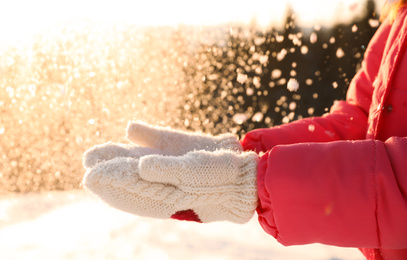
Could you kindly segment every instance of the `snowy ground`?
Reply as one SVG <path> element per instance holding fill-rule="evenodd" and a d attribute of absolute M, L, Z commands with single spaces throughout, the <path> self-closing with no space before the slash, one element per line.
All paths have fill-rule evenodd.
<path fill-rule="evenodd" d="M 355 249 L 347 249 L 317 245 L 290 247 L 284 247 L 279 244 L 271 237 L 265 234 L 254 217 L 247 225 L 239 225 L 227 223 L 202 224 L 169 220 L 158 220 L 138 217 L 111 208 L 92 195 L 82 190 L 74 191 L 9 195 L 0 197 L 0 259 L 10 260 L 31 259 L 51 260 L 76 259 L 121 259 L 209 259 L 213 260 L 228 259 L 258 259 L 283 260 L 287 259 L 316 260 L 362 260 L 360 253 Z"/>

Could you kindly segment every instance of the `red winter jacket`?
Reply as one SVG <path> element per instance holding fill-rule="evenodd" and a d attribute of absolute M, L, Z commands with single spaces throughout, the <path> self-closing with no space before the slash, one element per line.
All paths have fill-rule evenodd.
<path fill-rule="evenodd" d="M 350 85 L 346 100 L 334 104 L 329 113 L 321 117 L 309 118 L 268 129 L 259 129 L 248 133 L 242 140 L 242 144 L 246 150 L 265 152 L 259 163 L 258 178 L 259 206 L 257 210 L 261 227 L 284 245 L 294 245 L 318 243 L 347 247 L 359 247 L 369 260 L 407 260 L 407 57 L 406 53 L 407 41 L 407 5 L 400 10 L 395 21 L 391 24 L 387 21 L 382 24 L 368 46 L 362 68 L 356 75 Z"/>

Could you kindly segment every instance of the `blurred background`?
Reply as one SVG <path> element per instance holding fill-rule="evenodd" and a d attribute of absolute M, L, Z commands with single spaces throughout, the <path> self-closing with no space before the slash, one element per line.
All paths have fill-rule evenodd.
<path fill-rule="evenodd" d="M 178 129 L 216 134 L 231 132 L 241 136 L 255 128 L 277 126 L 300 118 L 325 114 L 335 101 L 344 98 L 351 79 L 359 68 L 369 40 L 380 25 L 379 16 L 383 1 L 361 0 L 232 0 L 215 1 L 159 0 L 142 1 L 136 0 L 24 0 L 0 1 L 0 259 L 14 260 L 35 259 L 49 260 L 92 259 L 246 259 L 363 260 L 357 249 L 312 245 L 285 248 L 260 228 L 255 217 L 245 226 L 222 222 L 206 225 L 180 221 L 143 218 L 112 209 L 90 193 L 82 190 L 81 181 L 83 174 L 82 153 L 94 145 L 110 141 L 127 143 L 124 130 L 129 120 L 141 120 L 155 125 L 170 126 Z M 298 92 L 287 91 L 287 81 L 295 78 L 299 83 Z"/>
<path fill-rule="evenodd" d="M 169 126 L 179 129 L 217 134 L 231 132 L 241 136 L 254 128 L 271 127 L 305 117 L 323 115 L 336 100 L 344 99 L 348 85 L 361 63 L 366 46 L 379 25 L 379 12 L 382 2 L 369 0 L 302 1 L 204 1 L 200 3 L 182 0 L 170 1 L 78 1 L 1 1 L 0 13 L 0 194 L 78 189 L 83 175 L 82 153 L 94 145 L 107 142 L 125 142 L 124 133 L 128 120 L 142 120 L 155 125 Z M 287 91 L 287 81 L 292 78 L 298 80 L 300 88 L 297 92 Z"/>

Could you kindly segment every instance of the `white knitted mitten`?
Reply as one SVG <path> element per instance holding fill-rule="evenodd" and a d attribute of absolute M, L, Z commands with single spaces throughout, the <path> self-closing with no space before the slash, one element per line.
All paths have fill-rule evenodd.
<path fill-rule="evenodd" d="M 201 222 L 205 223 L 215 221 L 225 220 L 237 223 L 246 223 L 253 215 L 258 202 L 256 180 L 258 155 L 251 152 L 238 153 L 228 150 L 220 150 L 213 152 L 201 151 L 190 152 L 182 156 L 172 156 L 152 155 L 144 156 L 139 159 L 131 158 L 117 158 L 97 164 L 94 168 L 87 170 L 83 182 L 84 186 L 112 206 L 121 210 L 138 215 L 156 218 L 170 218 Z"/>
<path fill-rule="evenodd" d="M 84 153 L 83 160 L 83 164 L 86 169 L 94 166 L 100 162 L 112 159 L 116 157 L 131 157 L 138 158 L 142 156 L 150 154 L 171 155 L 182 155 L 190 151 L 197 150 L 203 150 L 214 151 L 220 149 L 224 149 L 236 151 L 242 151 L 243 149 L 239 141 L 235 135 L 231 134 L 225 134 L 217 136 L 213 136 L 208 134 L 193 133 L 156 126 L 152 126 L 141 122 L 129 122 L 126 132 L 129 140 L 138 146 L 114 143 L 110 142 L 95 146 Z"/>
<path fill-rule="evenodd" d="M 83 156 L 83 164 L 85 168 L 89 168 L 93 167 L 98 163 L 118 157 L 128 157 L 139 158 L 146 155 L 153 154 L 161 154 L 161 155 L 165 154 L 164 151 L 155 148 L 145 147 L 140 147 L 132 145 L 108 142 L 108 143 L 97 145 L 86 151 Z"/>
<path fill-rule="evenodd" d="M 231 134 L 223 134 L 218 136 L 214 136 L 207 134 L 191 132 L 177 130 L 166 127 L 153 126 L 140 122 L 129 122 L 127 129 L 127 138 L 134 143 L 138 145 L 159 149 L 166 152 L 169 155 L 182 155 L 190 151 L 197 150 L 201 150 L 214 151 L 219 149 L 223 149 L 237 151 L 242 151 L 243 149 L 239 141 L 235 135 Z"/>

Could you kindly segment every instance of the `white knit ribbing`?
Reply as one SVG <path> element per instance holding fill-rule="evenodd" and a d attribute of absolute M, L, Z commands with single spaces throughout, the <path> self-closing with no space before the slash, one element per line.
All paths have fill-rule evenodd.
<path fill-rule="evenodd" d="M 167 218 L 179 211 L 193 209 L 203 222 L 226 220 L 238 223 L 247 222 L 252 216 L 257 206 L 256 174 L 257 168 L 257 156 L 253 153 L 245 153 L 239 154 L 235 152 L 221 150 L 216 152 L 198 151 L 191 152 L 184 156 L 178 157 L 152 156 L 143 157 L 139 160 L 132 158 L 118 158 L 98 164 L 87 172 L 84 179 L 84 186 L 95 193 L 112 206 L 131 213 L 144 216 L 159 218 Z M 159 164 L 164 157 L 166 161 L 171 157 L 176 165 L 183 165 L 181 171 L 174 171 L 175 167 L 169 167 L 170 171 L 162 171 L 166 167 L 158 168 L 150 163 Z M 172 175 L 180 179 L 179 183 L 169 182 L 164 178 L 161 182 L 158 178 L 165 175 Z M 149 177 L 156 179 L 152 182 Z M 211 180 L 200 180 L 207 178 Z"/>
<path fill-rule="evenodd" d="M 243 151 L 242 147 L 237 137 L 232 134 L 225 134 L 214 136 L 207 134 L 193 132 L 189 132 L 177 130 L 168 127 L 152 126 L 142 122 L 139 121 L 135 122 L 129 122 L 127 129 L 127 138 L 132 142 L 138 145 L 156 148 L 162 150 L 169 155 L 182 155 L 190 151 L 197 150 L 201 150 L 214 151 L 220 149 L 224 149 L 236 151 Z"/>

